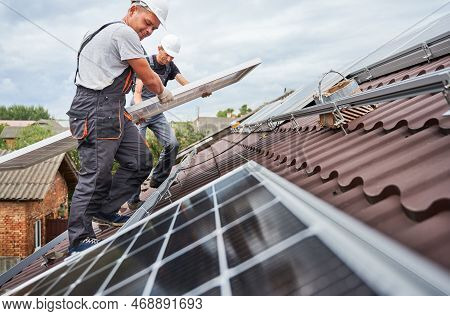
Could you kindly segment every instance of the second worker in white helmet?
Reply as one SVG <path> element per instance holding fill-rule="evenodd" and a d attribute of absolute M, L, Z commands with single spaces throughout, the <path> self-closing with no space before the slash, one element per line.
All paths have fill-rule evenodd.
<path fill-rule="evenodd" d="M 175 163 L 179 145 L 174 132 L 163 113 L 159 114 L 147 119 L 138 126 L 141 134 L 145 140 L 147 129 L 150 129 L 155 135 L 159 142 L 163 147 L 158 163 L 154 169 L 152 177 L 150 181 L 150 187 L 155 188 L 159 187 L 167 178 L 170 174 L 172 168 Z M 158 48 L 158 53 L 147 57 L 150 66 L 159 76 L 164 86 L 171 80 L 176 80 L 179 84 L 184 86 L 190 82 L 181 74 L 179 69 L 172 60 L 180 54 L 181 44 L 179 38 L 172 34 L 168 34 L 162 39 Z M 134 92 L 132 104 L 137 104 L 142 102 L 155 96 L 155 94 L 148 90 L 139 78 L 135 78 Z M 139 200 L 140 188 L 128 202 L 130 209 L 136 209 L 141 206 L 143 202 Z M 207 93 L 202 96 L 205 97 L 211 95 Z"/>

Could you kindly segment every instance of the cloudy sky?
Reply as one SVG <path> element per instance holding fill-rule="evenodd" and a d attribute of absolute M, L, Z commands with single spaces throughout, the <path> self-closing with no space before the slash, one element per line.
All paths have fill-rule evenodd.
<path fill-rule="evenodd" d="M 318 79 L 320 75 L 330 69 L 341 69 L 355 60 L 368 54 L 447 2 L 443 0 L 334 0 L 213 0 L 172 0 L 168 21 L 168 31 L 179 36 L 182 41 L 181 54 L 175 61 L 182 72 L 189 80 L 194 81 L 257 57 L 262 59 L 263 63 L 241 82 L 217 92 L 208 98 L 195 101 L 177 108 L 167 115 L 170 120 L 195 118 L 197 106 L 202 116 L 214 116 L 218 110 L 230 107 L 237 109 L 245 103 L 253 107 L 279 96 L 285 88 L 295 89 Z M 123 18 L 129 5 L 130 0 L 0 0 L 0 105 L 21 104 L 45 106 L 53 116 L 59 119 L 66 119 L 65 113 L 69 108 L 75 91 L 73 81 L 76 64 L 76 51 L 85 32 L 102 23 Z M 159 41 L 168 32 L 161 29 L 142 42 L 149 52 L 154 52 Z M 177 83 L 170 83 L 169 88 L 176 87 Z"/>

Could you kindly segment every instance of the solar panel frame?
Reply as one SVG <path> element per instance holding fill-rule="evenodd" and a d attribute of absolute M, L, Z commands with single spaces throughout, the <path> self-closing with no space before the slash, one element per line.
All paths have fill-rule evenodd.
<path fill-rule="evenodd" d="M 154 97 L 131 107 L 126 107 L 135 122 L 142 118 L 148 118 L 193 100 L 200 97 L 205 93 L 211 93 L 218 90 L 235 83 L 239 81 L 255 68 L 262 63 L 261 59 L 257 58 L 248 61 L 236 66 L 218 73 L 177 88 L 173 90 L 174 100 L 165 104 L 161 105 L 158 98 Z"/>

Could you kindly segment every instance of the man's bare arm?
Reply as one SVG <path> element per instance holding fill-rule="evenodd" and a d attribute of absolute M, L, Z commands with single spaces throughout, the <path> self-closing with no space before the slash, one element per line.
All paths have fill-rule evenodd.
<path fill-rule="evenodd" d="M 142 101 L 142 95 L 143 83 L 138 77 L 136 80 L 134 96 L 134 103 L 137 104 L 141 103 Z"/>
<path fill-rule="evenodd" d="M 176 81 L 181 85 L 184 86 L 188 84 L 190 82 L 180 73 L 178 73 L 175 77 Z"/>

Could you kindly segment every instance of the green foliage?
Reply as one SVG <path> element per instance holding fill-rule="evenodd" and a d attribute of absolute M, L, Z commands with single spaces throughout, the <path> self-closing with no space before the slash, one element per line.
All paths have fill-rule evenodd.
<path fill-rule="evenodd" d="M 53 135 L 53 133 L 49 127 L 45 127 L 37 125 L 32 125 L 25 127 L 20 131 L 16 140 L 15 150 L 20 149 L 47 138 Z"/>
<path fill-rule="evenodd" d="M 0 139 L 0 149 L 6 149 L 6 144 L 4 140 L 2 139 Z M 0 134 L 1 134 L 3 130 L 6 126 L 7 125 L 0 124 Z"/>
<path fill-rule="evenodd" d="M 244 106 L 243 104 L 239 110 L 240 114 L 239 112 L 238 117 L 244 116 L 253 111 L 249 108 L 247 104 L 244 104 Z"/>
<path fill-rule="evenodd" d="M 202 139 L 206 136 L 204 133 L 198 132 L 195 130 L 194 125 L 190 122 L 178 122 L 173 124 L 173 129 L 174 127 L 176 137 L 180 145 L 179 151 L 181 151 L 185 148 L 198 141 Z M 153 162 L 154 166 L 157 164 L 160 154 L 163 149 L 162 145 L 158 141 L 155 136 L 152 132 L 147 132 L 147 139 L 153 158 Z"/>
<path fill-rule="evenodd" d="M 74 163 L 77 170 L 80 170 L 81 166 L 81 164 L 79 156 L 78 150 L 74 149 L 67 153 Z"/>
<path fill-rule="evenodd" d="M 178 122 L 180 123 L 175 123 L 174 126 L 176 137 L 180 145 L 179 151 L 181 151 L 192 144 L 206 137 L 206 134 L 203 133 L 195 130 L 195 128 L 192 122 Z"/>
<path fill-rule="evenodd" d="M 159 156 L 163 148 L 163 147 L 158 141 L 156 137 L 153 133 L 154 132 L 147 132 L 147 141 L 149 145 L 151 153 L 153 157 L 153 164 L 155 167 L 158 161 L 159 157 Z"/>
<path fill-rule="evenodd" d="M 17 105 L 13 105 L 8 107 L 4 106 L 0 106 L 0 119 L 5 120 L 27 120 L 36 121 L 40 119 L 52 119 L 47 109 L 41 106 L 33 106 Z"/>
<path fill-rule="evenodd" d="M 72 150 L 67 153 L 74 163 L 77 171 L 78 169 L 78 172 L 81 168 L 81 163 L 79 155 L 78 150 L 74 149 L 75 150 Z M 112 174 L 114 175 L 117 171 L 120 166 L 120 164 L 116 161 L 114 161 L 112 169 Z"/>
<path fill-rule="evenodd" d="M 218 111 L 216 115 L 216 116 L 220 118 L 224 118 L 228 117 L 228 113 L 231 113 L 231 115 L 234 111 L 234 109 L 230 108 L 225 109 L 227 110 L 222 111 Z"/>

